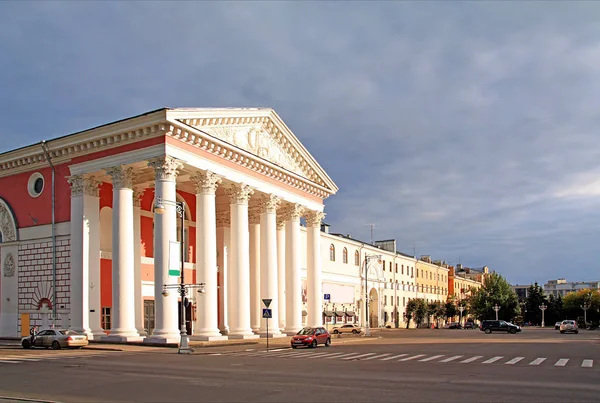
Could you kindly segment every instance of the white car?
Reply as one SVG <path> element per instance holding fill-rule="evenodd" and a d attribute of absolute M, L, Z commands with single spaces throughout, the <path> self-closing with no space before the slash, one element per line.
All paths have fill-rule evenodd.
<path fill-rule="evenodd" d="M 575 320 L 565 320 L 561 323 L 560 328 L 560 333 L 562 334 L 568 332 L 572 332 L 576 334 L 578 333 L 578 328 L 577 324 Z"/>
<path fill-rule="evenodd" d="M 347 324 L 337 327 L 335 327 L 332 331 L 333 334 L 350 333 L 356 334 L 360 334 L 362 330 L 359 326 L 352 324 Z"/>

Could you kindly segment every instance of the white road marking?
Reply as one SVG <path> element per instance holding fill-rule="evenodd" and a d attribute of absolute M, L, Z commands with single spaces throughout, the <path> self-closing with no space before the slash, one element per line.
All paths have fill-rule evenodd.
<path fill-rule="evenodd" d="M 482 362 L 482 364 L 490 364 L 495 362 L 503 358 L 503 356 L 497 356 Z"/>
<path fill-rule="evenodd" d="M 589 359 L 583 360 L 581 367 L 588 368 L 594 367 L 593 366 L 593 360 Z"/>
<path fill-rule="evenodd" d="M 396 355 L 389 357 L 381 359 L 381 361 L 386 361 L 391 360 L 397 358 L 403 357 L 409 355 L 407 354 L 398 354 L 400 355 Z"/>
<path fill-rule="evenodd" d="M 446 355 L 436 355 L 431 357 L 430 357 L 419 360 L 419 362 L 426 362 L 434 360 L 438 358 L 444 357 Z"/>
<path fill-rule="evenodd" d="M 516 357 L 506 362 L 505 365 L 513 365 L 519 362 L 525 358 L 526 357 Z"/>
<path fill-rule="evenodd" d="M 313 355 L 306 358 L 312 359 L 314 358 L 326 356 L 332 354 L 330 353 L 317 353 Z"/>
<path fill-rule="evenodd" d="M 0 363 L 6 363 L 15 364 L 22 363 L 22 361 L 18 361 L 6 360 L 0 360 Z"/>
<path fill-rule="evenodd" d="M 367 354 L 363 354 L 356 356 L 352 357 L 348 357 L 342 359 L 344 360 L 359 359 L 359 358 L 371 356 L 377 354 L 375 353 L 365 353 Z"/>
<path fill-rule="evenodd" d="M 407 361 L 422 357 L 426 356 L 424 355 L 426 354 L 418 354 L 420 355 L 416 355 L 408 357 L 398 360 L 399 361 Z"/>
<path fill-rule="evenodd" d="M 344 353 L 325 353 L 321 355 L 320 356 L 319 354 L 320 358 L 325 358 L 325 357 L 329 358 L 333 358 L 333 356 L 338 356 Z M 307 357 L 310 358 L 314 358 L 317 356 L 312 356 L 314 357 Z"/>
<path fill-rule="evenodd" d="M 545 358 L 538 358 L 529 363 L 529 365 L 533 365 L 535 366 L 539 365 L 547 359 Z"/>
<path fill-rule="evenodd" d="M 461 363 L 470 363 L 475 361 L 481 358 L 483 358 L 483 356 L 476 356 L 469 358 L 459 362 Z"/>
<path fill-rule="evenodd" d="M 561 366 L 565 367 L 569 360 L 569 359 L 559 359 L 555 364 L 555 366 Z"/>
<path fill-rule="evenodd" d="M 384 353 L 386 354 L 381 354 L 370 357 L 364 358 L 364 360 L 371 360 L 383 357 L 388 356 L 391 354 L 389 353 Z"/>
<path fill-rule="evenodd" d="M 334 357 L 327 357 L 324 359 L 340 358 L 350 356 L 360 355 L 357 353 L 347 353 L 340 356 Z"/>
<path fill-rule="evenodd" d="M 450 362 L 459 358 L 463 357 L 463 355 L 458 355 L 456 356 L 450 357 L 440 361 L 440 362 L 445 363 Z"/>

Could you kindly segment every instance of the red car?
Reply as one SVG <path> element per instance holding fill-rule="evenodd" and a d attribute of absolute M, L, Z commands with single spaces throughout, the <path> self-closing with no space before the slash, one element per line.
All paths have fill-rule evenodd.
<path fill-rule="evenodd" d="M 304 346 L 314 348 L 319 344 L 323 344 L 327 347 L 331 345 L 331 337 L 329 332 L 325 328 L 321 327 L 305 327 L 299 331 L 296 335 L 292 336 L 291 341 L 291 347 L 295 349 L 300 346 Z"/>

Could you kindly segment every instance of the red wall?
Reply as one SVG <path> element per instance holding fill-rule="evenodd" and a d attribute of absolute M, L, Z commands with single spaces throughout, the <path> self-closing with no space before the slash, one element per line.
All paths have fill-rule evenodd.
<path fill-rule="evenodd" d="M 101 264 L 101 307 L 112 307 L 112 261 L 108 259 L 101 259 L 100 266 Z"/>

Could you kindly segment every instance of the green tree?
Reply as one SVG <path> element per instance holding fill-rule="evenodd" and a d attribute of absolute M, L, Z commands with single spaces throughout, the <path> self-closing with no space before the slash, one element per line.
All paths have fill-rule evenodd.
<path fill-rule="evenodd" d="M 427 306 L 427 304 L 425 300 L 421 298 L 416 299 L 417 303 L 417 304 L 414 316 L 417 328 L 421 327 L 422 324 L 426 316 L 428 311 Z"/>
<path fill-rule="evenodd" d="M 545 315 L 549 314 L 550 307 L 544 295 L 543 289 L 536 282 L 528 288 L 528 296 L 525 302 L 525 311 L 523 317 L 526 322 L 530 322 L 535 325 L 540 325 L 542 321 L 542 312 L 539 307 L 544 304 L 549 308 L 545 311 Z M 550 323 L 549 320 L 545 322 Z"/>
<path fill-rule="evenodd" d="M 407 304 L 405 313 L 406 315 L 406 329 L 409 329 L 410 325 L 410 321 L 411 321 L 417 309 L 417 305 L 418 305 L 417 299 L 409 299 L 408 303 Z"/>
<path fill-rule="evenodd" d="M 561 296 L 555 297 L 551 294 L 548 298 L 548 308 L 546 312 L 546 322 L 548 325 L 552 325 L 557 322 L 564 320 L 563 301 Z"/>
<path fill-rule="evenodd" d="M 498 313 L 498 319 L 511 320 L 519 313 L 518 297 L 504 277 L 497 273 L 490 273 L 485 279 L 481 288 L 474 290 L 468 298 L 468 306 L 470 306 L 470 313 L 479 320 L 494 319 L 496 314 L 493 308 L 496 304 L 501 307 Z"/>
<path fill-rule="evenodd" d="M 585 289 L 567 294 L 563 299 L 564 312 L 567 319 L 575 319 L 583 326 L 584 311 L 582 307 L 585 303 L 589 305 L 586 315 L 587 323 L 596 326 L 600 318 L 599 312 L 600 308 L 600 294 L 598 290 Z"/>
<path fill-rule="evenodd" d="M 446 319 L 450 319 L 454 317 L 458 314 L 458 312 L 454 299 L 451 299 L 446 302 L 444 307 Z"/>

